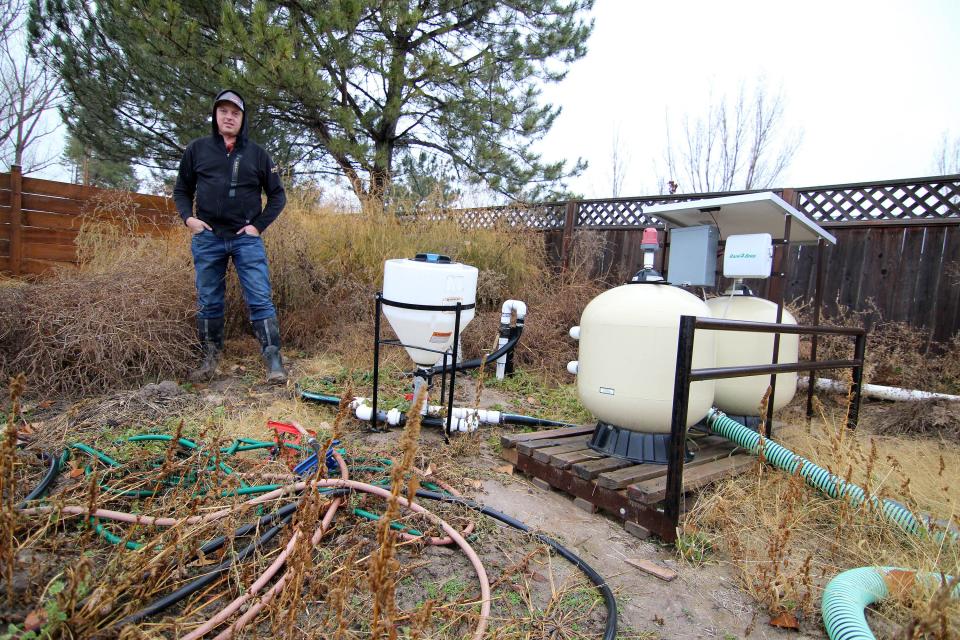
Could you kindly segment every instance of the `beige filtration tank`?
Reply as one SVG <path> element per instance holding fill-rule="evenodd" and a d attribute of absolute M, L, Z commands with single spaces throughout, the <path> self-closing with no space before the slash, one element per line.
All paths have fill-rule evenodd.
<path fill-rule="evenodd" d="M 630 283 L 604 292 L 588 303 L 581 316 L 581 324 L 571 332 L 579 331 L 579 359 L 576 364 L 578 395 L 584 406 L 603 422 L 633 431 L 649 433 L 670 433 L 680 315 L 710 317 L 710 311 L 704 302 L 687 291 L 666 284 Z M 687 427 L 699 422 L 711 407 L 714 399 L 715 381 L 702 381 L 691 384 Z M 692 364 L 694 369 L 714 366 L 714 334 L 708 331 L 696 331 Z"/>
<path fill-rule="evenodd" d="M 716 339 L 716 366 L 721 367 L 770 364 L 773 352 L 774 334 L 732 331 L 716 331 Z M 715 406 L 728 414 L 748 416 L 759 416 L 762 399 L 769 385 L 770 375 L 748 376 L 716 380 Z M 776 321 L 777 304 L 765 299 L 740 293 L 731 296 L 729 290 L 726 296 L 709 299 L 706 303 L 712 316 L 718 319 L 742 320 L 772 323 Z M 779 410 L 788 404 L 794 396 L 797 388 L 797 373 L 777 374 L 775 395 L 773 401 L 774 410 Z M 778 356 L 778 363 L 794 363 L 798 362 L 799 336 L 795 334 L 781 334 Z M 782 316 L 782 324 L 797 324 L 795 317 L 784 308 Z"/>

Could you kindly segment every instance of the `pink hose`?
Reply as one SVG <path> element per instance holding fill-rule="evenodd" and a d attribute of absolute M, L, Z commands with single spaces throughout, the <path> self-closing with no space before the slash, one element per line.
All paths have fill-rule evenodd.
<path fill-rule="evenodd" d="M 398 532 L 401 538 L 406 541 L 412 542 L 416 541 L 431 545 L 442 546 L 453 544 L 454 540 L 448 536 L 441 537 L 416 535 L 405 532 Z M 261 474 L 248 474 L 252 476 L 255 475 L 259 478 L 280 481 L 291 481 L 298 477 L 293 474 L 271 473 L 265 473 Z M 447 483 L 437 479 L 433 479 L 432 481 L 446 491 L 455 496 L 462 496 L 459 492 Z M 461 535 L 465 537 L 469 536 L 475 529 L 475 523 L 471 521 L 461 530 Z M 426 475 L 421 469 L 414 469 L 415 472 L 422 476 L 426 477 Z"/>
<path fill-rule="evenodd" d="M 392 493 L 380 487 L 347 479 L 347 465 L 340 455 L 334 451 L 334 456 L 344 477 L 340 479 L 327 479 L 297 482 L 256 497 L 237 505 L 202 516 L 192 516 L 184 518 L 155 517 L 97 508 L 91 514 L 96 517 L 135 524 L 170 527 L 182 524 L 204 524 L 220 519 L 240 509 L 264 503 L 287 494 L 305 489 L 309 486 L 320 488 L 348 488 L 390 499 Z M 397 496 L 400 505 L 425 516 L 448 534 L 443 538 L 414 536 L 405 533 L 406 539 L 420 539 L 432 544 L 446 544 L 445 540 L 453 541 L 462 549 L 474 568 L 479 580 L 481 589 L 481 613 L 473 639 L 480 640 L 483 636 L 488 623 L 491 596 L 488 578 L 479 557 L 463 536 L 445 521 L 416 503 L 409 503 L 405 497 Z M 196 640 L 220 624 L 261 590 L 284 564 L 299 538 L 299 532 L 295 532 L 284 550 L 253 585 L 242 595 L 197 629 L 185 636 L 183 640 Z M 225 640 L 238 631 L 281 591 L 286 581 L 286 572 L 267 593 L 230 627 L 217 636 L 216 640 Z M 311 538 L 311 545 L 317 545 L 343 500 L 336 497 L 331 503 L 321 523 Z M 56 509 L 47 505 L 21 510 L 24 515 L 52 514 Z M 59 512 L 78 515 L 90 515 L 90 508 L 79 506 L 63 506 Z M 465 530 L 467 536 L 474 526 L 472 521 Z M 447 485 L 446 490 L 456 493 Z"/>
<path fill-rule="evenodd" d="M 257 594 L 273 577 L 285 563 L 287 559 L 294 549 L 300 535 L 300 531 L 295 531 L 285 548 L 257 580 L 241 595 L 214 616 L 182 639 L 191 640 L 201 637 L 220 624 L 232 615 L 246 602 Z M 318 541 L 328 527 L 343 500 L 335 498 L 331 503 L 326 512 L 312 539 Z M 341 455 L 334 450 L 333 454 L 341 473 L 341 481 L 347 481 L 349 476 L 347 466 Z M 307 482 L 300 482 L 282 488 L 297 487 L 292 491 L 301 490 L 311 484 Z M 286 577 L 285 573 L 280 582 Z"/>
<path fill-rule="evenodd" d="M 192 516 L 185 518 L 155 517 L 103 509 L 96 509 L 91 513 L 88 507 L 80 506 L 63 506 L 58 510 L 62 513 L 77 515 L 88 515 L 128 523 L 164 527 L 171 527 L 183 524 L 204 524 L 220 519 L 240 509 L 261 504 L 295 491 L 294 485 L 287 485 L 256 497 L 239 504 L 202 516 Z M 39 506 L 18 511 L 24 515 L 35 515 L 48 514 L 57 511 L 56 507 L 48 506 Z"/>
<path fill-rule="evenodd" d="M 436 546 L 446 546 L 455 542 L 450 536 L 439 537 L 431 536 L 419 536 L 405 532 L 400 532 L 401 538 L 407 541 L 417 541 Z M 433 482 L 454 496 L 461 497 L 460 493 L 450 485 L 440 480 L 435 479 Z M 470 521 L 460 534 L 465 538 L 471 534 L 475 528 L 475 523 Z M 426 477 L 426 473 L 422 469 L 414 468 L 414 471 L 422 477 Z"/>
<path fill-rule="evenodd" d="M 481 606 L 480 617 L 473 638 L 479 640 L 483 637 L 488 623 L 491 605 L 490 586 L 486 572 L 479 557 L 467 541 L 452 527 L 446 522 L 416 503 L 409 503 L 403 496 L 398 496 L 397 500 L 403 506 L 425 516 L 445 531 L 464 552 L 476 572 L 481 587 Z M 376 486 L 351 480 L 319 480 L 314 482 L 299 482 L 292 486 L 294 491 L 304 489 L 310 484 L 320 488 L 348 488 L 390 499 L 391 495 L 390 491 Z M 217 636 L 217 640 L 225 640 L 241 629 L 247 622 L 260 612 L 283 587 L 286 581 L 286 573 L 276 584 L 236 622 Z M 262 577 L 242 596 L 234 601 L 214 617 L 189 635 L 185 636 L 183 640 L 197 640 L 231 614 L 254 595 L 254 586 L 265 584 L 266 580 Z M 321 524 L 312 540 L 319 541 L 325 525 Z"/>

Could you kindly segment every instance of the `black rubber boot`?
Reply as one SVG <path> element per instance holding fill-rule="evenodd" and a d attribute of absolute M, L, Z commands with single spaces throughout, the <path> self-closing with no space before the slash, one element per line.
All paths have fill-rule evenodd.
<path fill-rule="evenodd" d="M 202 360 L 200 366 L 190 373 L 189 379 L 194 382 L 205 382 L 211 380 L 216 374 L 224 342 L 224 318 L 217 318 L 211 319 L 197 318 L 197 325 L 198 335 L 202 352 Z"/>
<path fill-rule="evenodd" d="M 266 370 L 266 382 L 275 384 L 284 383 L 287 379 L 287 374 L 283 367 L 280 351 L 280 338 L 278 320 L 274 317 L 263 320 L 259 320 L 251 322 L 255 334 L 261 345 L 263 358 Z"/>

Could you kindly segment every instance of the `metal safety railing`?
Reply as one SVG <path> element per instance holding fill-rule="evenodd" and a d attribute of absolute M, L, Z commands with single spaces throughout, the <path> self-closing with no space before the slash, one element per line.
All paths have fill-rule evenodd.
<path fill-rule="evenodd" d="M 810 372 L 811 385 L 807 391 L 812 394 L 813 371 L 848 368 L 852 370 L 851 397 L 847 415 L 847 427 L 855 428 L 859 417 L 866 337 L 866 330 L 862 328 L 785 324 L 706 318 L 683 315 L 680 319 L 667 471 L 667 478 L 664 507 L 664 515 L 674 527 L 678 526 L 683 492 L 683 474 L 690 388 L 692 382 L 767 374 L 771 374 L 770 391 L 765 424 L 765 435 L 770 438 L 772 426 L 773 399 L 776 386 L 776 373 Z M 694 343 L 697 329 L 782 334 L 850 336 L 854 338 L 854 354 L 852 359 L 799 361 L 795 363 L 781 363 L 692 369 Z M 774 356 L 778 353 L 779 337 L 775 337 Z"/>

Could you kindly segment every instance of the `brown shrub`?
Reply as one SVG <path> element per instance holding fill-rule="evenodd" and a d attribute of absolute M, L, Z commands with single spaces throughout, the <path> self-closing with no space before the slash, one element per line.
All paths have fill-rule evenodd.
<path fill-rule="evenodd" d="M 0 286 L 0 375 L 5 377 L 25 372 L 31 392 L 59 391 L 72 395 L 140 384 L 147 380 L 183 374 L 194 358 L 195 340 L 192 324 L 193 293 L 192 272 L 184 247 L 169 234 L 136 235 L 128 225 L 88 220 L 78 236 L 79 269 L 60 270 L 49 277 L 13 286 Z"/>

